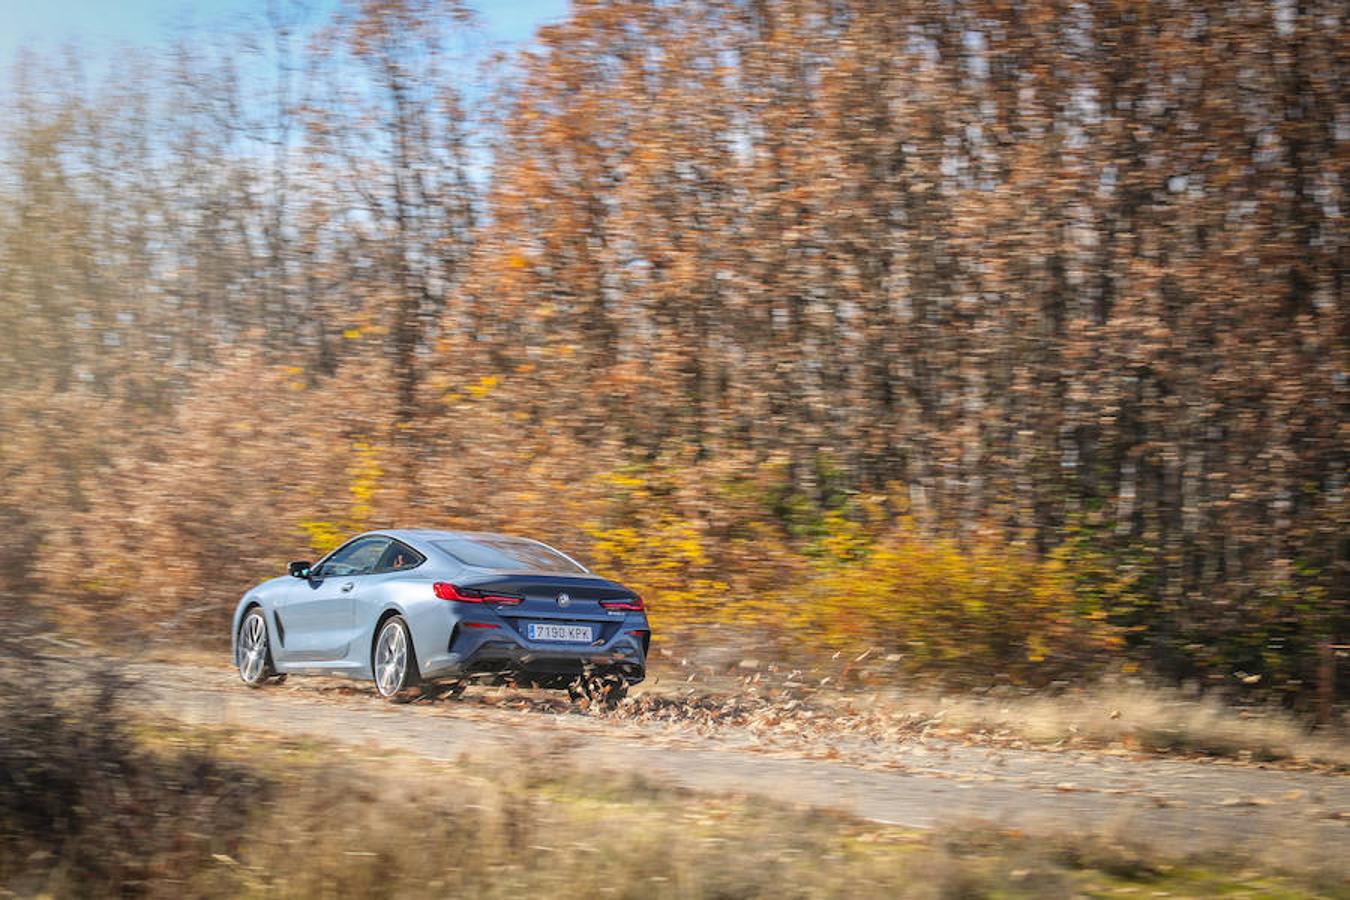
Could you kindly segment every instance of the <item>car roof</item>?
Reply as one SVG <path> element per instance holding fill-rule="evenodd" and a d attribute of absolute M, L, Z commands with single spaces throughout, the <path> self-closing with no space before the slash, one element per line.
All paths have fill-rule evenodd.
<path fill-rule="evenodd" d="M 516 535 L 494 532 L 441 529 L 373 529 L 349 538 L 342 546 L 363 537 L 386 537 L 401 541 L 422 552 L 429 550 L 434 541 L 448 539 L 483 539 L 488 538 L 518 540 L 540 545 L 560 555 L 574 564 L 587 574 L 593 574 L 585 564 L 559 549 L 536 539 Z M 437 552 L 448 553 L 444 548 L 436 548 Z"/>
<path fill-rule="evenodd" d="M 425 550 L 427 545 L 437 540 L 460 539 L 498 539 L 517 540 L 541 545 L 572 560 L 568 554 L 539 540 L 522 536 L 495 532 L 440 529 L 380 529 L 370 531 L 360 536 L 366 535 L 391 537 L 404 542 L 420 550 Z M 576 563 L 584 568 L 584 564 Z"/>
<path fill-rule="evenodd" d="M 438 529 L 377 529 L 368 533 L 387 536 L 410 542 L 463 538 L 471 539 L 480 538 L 500 538 L 533 541 L 537 543 L 534 539 L 519 536 L 493 532 Z"/>

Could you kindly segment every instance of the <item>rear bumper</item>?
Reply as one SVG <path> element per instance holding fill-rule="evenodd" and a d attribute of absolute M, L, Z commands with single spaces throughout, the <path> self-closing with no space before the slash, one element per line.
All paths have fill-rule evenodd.
<path fill-rule="evenodd" d="M 421 673 L 427 680 L 448 680 L 483 675 L 490 681 L 512 681 L 545 687 L 562 686 L 584 674 L 600 672 L 617 674 L 633 685 L 645 679 L 645 640 L 623 632 L 601 647 L 573 648 L 544 648 L 527 644 L 507 629 L 490 629 L 477 634 L 477 629 L 457 627 L 452 633 L 445 652 L 424 661 Z"/>

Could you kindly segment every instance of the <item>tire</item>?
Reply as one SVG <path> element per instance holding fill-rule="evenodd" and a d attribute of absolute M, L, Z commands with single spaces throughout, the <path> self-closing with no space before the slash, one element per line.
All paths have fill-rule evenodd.
<path fill-rule="evenodd" d="M 262 686 L 275 672 L 270 651 L 270 644 L 264 615 L 261 608 L 255 607 L 248 612 L 241 623 L 238 636 L 237 666 L 240 676 L 244 683 L 254 688 Z"/>
<path fill-rule="evenodd" d="M 420 677 L 408 627 L 403 617 L 396 614 L 384 621 L 377 633 L 372 650 L 372 673 L 377 691 L 385 699 L 396 702 L 406 702 L 410 689 L 419 685 Z"/>

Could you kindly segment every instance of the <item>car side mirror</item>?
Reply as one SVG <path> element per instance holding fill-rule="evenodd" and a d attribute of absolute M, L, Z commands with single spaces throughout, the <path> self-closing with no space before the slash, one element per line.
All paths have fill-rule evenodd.
<path fill-rule="evenodd" d="M 311 563 L 304 561 L 291 561 L 288 567 L 289 575 L 296 578 L 306 578 L 310 577 L 311 571 Z"/>

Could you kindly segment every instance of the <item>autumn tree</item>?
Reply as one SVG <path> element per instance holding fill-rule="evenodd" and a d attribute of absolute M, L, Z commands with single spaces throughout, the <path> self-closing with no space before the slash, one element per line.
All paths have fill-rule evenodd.
<path fill-rule="evenodd" d="M 129 522 L 121 553 L 167 530 L 206 548 L 271 509 L 266 546 L 388 520 L 537 529 L 634 569 L 683 603 L 670 572 L 713 591 L 757 597 L 785 623 L 801 594 L 781 591 L 784 572 L 825 592 L 874 572 L 906 599 L 880 618 L 898 641 L 924 609 L 958 610 L 923 596 L 946 588 L 1022 609 L 1017 583 L 1052 601 L 1024 620 L 1097 629 L 1097 610 L 1158 673 L 1223 682 L 1239 670 L 1296 693 L 1310 680 L 1313 643 L 1346 636 L 1350 573 L 1347 473 L 1346 126 L 1344 11 L 1336 2 L 765 0 L 585 0 L 477 79 L 468 7 L 425 0 L 361 0 L 314 20 L 279 0 L 254 34 L 183 38 L 179 47 L 91 80 L 69 60 L 28 61 L 6 87 L 0 155 L 1 462 L 12 497 L 0 509 L 46 557 L 109 521 Z M 113 550 L 50 567 L 49 590 L 82 566 L 126 591 Z M 908 559 L 943 569 L 941 578 L 903 587 Z M 1018 617 L 987 615 L 980 628 L 991 648 Z M 131 438 L 106 442 L 80 426 L 133 423 Z M 1005 664 L 1035 641 L 990 650 Z M 155 581 L 163 604 L 188 588 Z"/>

